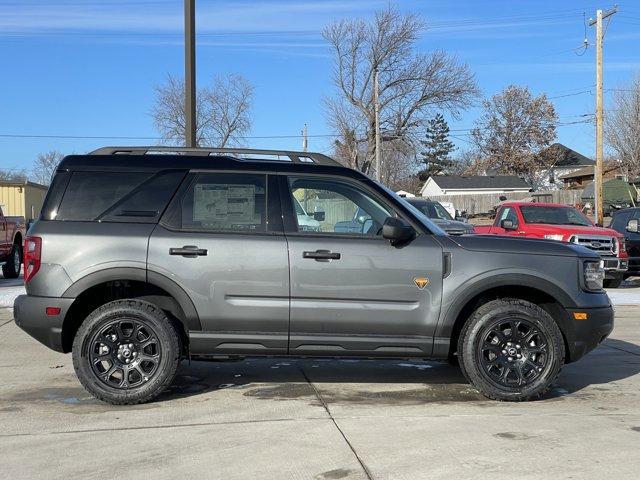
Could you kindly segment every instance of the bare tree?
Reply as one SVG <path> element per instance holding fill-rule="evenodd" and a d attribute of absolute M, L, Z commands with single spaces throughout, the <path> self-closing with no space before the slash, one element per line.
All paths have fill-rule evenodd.
<path fill-rule="evenodd" d="M 471 133 L 479 158 L 475 165 L 476 170 L 491 170 L 498 173 L 519 175 L 534 183 L 538 181 L 539 172 L 549 168 L 551 159 L 547 156 L 538 154 L 556 138 L 557 117 L 554 106 L 543 94 L 534 98 L 528 88 L 511 85 L 490 99 L 483 101 L 484 112 L 476 122 L 476 126 Z"/>
<path fill-rule="evenodd" d="M 26 169 L 18 170 L 0 169 L 0 181 L 13 182 L 23 182 L 28 180 L 28 175 Z"/>
<path fill-rule="evenodd" d="M 640 176 L 640 75 L 628 87 L 621 89 L 614 94 L 613 107 L 606 117 L 606 138 L 608 145 L 615 155 L 622 168 L 631 176 Z"/>
<path fill-rule="evenodd" d="M 33 177 L 36 182 L 45 185 L 49 185 L 51 182 L 58 165 L 64 156 L 61 152 L 54 150 L 48 152 L 39 154 L 38 155 L 34 163 L 33 172 Z"/>
<path fill-rule="evenodd" d="M 213 89 L 208 91 L 206 99 L 208 104 L 211 128 L 215 135 L 217 145 L 221 147 L 240 144 L 245 136 L 251 129 L 250 111 L 254 87 L 242 76 L 236 74 L 232 74 L 226 77 L 215 77 Z"/>
<path fill-rule="evenodd" d="M 364 158 L 357 160 L 357 168 L 366 173 L 371 172 L 375 151 L 375 112 L 373 83 L 374 71 L 379 73 L 380 124 L 384 139 L 399 139 L 415 145 L 416 134 L 427 119 L 437 110 L 445 110 L 456 116 L 460 110 L 469 106 L 478 92 L 474 77 L 466 65 L 459 64 L 455 58 L 442 51 L 436 51 L 429 54 L 416 53 L 414 47 L 424 26 L 420 16 L 411 14 L 405 15 L 400 13 L 391 5 L 387 9 L 377 12 L 373 21 L 369 22 L 361 19 L 340 21 L 325 28 L 323 35 L 332 48 L 334 56 L 334 82 L 337 88 L 337 96 L 327 101 L 331 124 L 340 123 L 337 129 L 343 144 L 350 141 L 341 135 L 350 130 L 343 125 L 345 120 L 358 120 L 347 123 L 351 126 L 351 132 L 356 134 L 357 143 L 365 145 L 366 151 Z M 356 125 L 363 130 L 355 130 Z"/>
<path fill-rule="evenodd" d="M 196 97 L 196 141 L 198 145 L 211 145 L 221 147 L 240 142 L 243 136 L 250 130 L 251 124 L 249 113 L 252 97 L 253 88 L 249 82 L 239 75 L 232 75 L 216 78 L 212 87 L 199 88 Z M 184 100 L 184 80 L 168 75 L 165 83 L 155 87 L 156 101 L 151 113 L 155 126 L 164 141 L 181 145 L 185 143 L 186 114 Z"/>

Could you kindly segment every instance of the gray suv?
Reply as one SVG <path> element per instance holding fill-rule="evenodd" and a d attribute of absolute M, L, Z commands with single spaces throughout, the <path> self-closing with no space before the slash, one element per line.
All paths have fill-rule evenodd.
<path fill-rule="evenodd" d="M 502 400 L 525 400 L 540 396 L 552 386 L 564 363 L 576 361 L 606 338 L 613 328 L 613 310 L 602 287 L 603 273 L 599 257 L 586 248 L 554 241 L 486 236 L 449 236 L 411 205 L 371 179 L 320 154 L 250 150 L 135 148 L 103 148 L 91 154 L 68 156 L 61 162 L 46 198 L 41 217 L 29 230 L 24 249 L 26 295 L 18 297 L 14 306 L 14 320 L 25 331 L 55 351 L 71 352 L 77 376 L 86 389 L 99 399 L 118 405 L 148 402 L 170 385 L 182 358 L 208 360 L 263 356 L 425 358 L 457 361 L 469 382 L 487 397 Z M 370 216 L 367 227 L 348 232 L 339 226 L 352 220 L 358 209 Z M 297 204 L 306 212 L 320 212 L 312 229 L 300 225 Z"/>

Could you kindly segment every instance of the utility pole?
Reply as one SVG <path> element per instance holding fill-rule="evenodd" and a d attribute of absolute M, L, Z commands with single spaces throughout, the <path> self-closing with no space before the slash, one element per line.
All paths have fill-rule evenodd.
<path fill-rule="evenodd" d="M 381 168 L 381 153 L 380 124 L 380 115 L 379 92 L 379 86 L 378 69 L 377 65 L 374 69 L 374 98 L 375 120 L 375 169 L 376 173 L 375 177 L 378 182 L 382 181 Z"/>
<path fill-rule="evenodd" d="M 307 151 L 308 145 L 308 138 L 307 129 L 307 125 L 305 122 L 302 132 L 302 151 L 305 152 Z"/>
<path fill-rule="evenodd" d="M 591 19 L 589 23 L 590 26 L 596 25 L 596 163 L 594 171 L 594 192 L 595 214 L 596 224 L 603 226 L 603 184 L 602 180 L 603 162 L 603 56 L 603 27 L 602 23 L 603 19 L 611 16 L 619 10 L 616 5 L 614 8 L 605 12 L 601 10 L 597 10 L 595 20 Z"/>
<path fill-rule="evenodd" d="M 196 80 L 195 29 L 195 0 L 184 0 L 185 41 L 185 113 L 186 117 L 185 128 L 185 145 L 192 148 L 197 147 L 196 130 Z"/>

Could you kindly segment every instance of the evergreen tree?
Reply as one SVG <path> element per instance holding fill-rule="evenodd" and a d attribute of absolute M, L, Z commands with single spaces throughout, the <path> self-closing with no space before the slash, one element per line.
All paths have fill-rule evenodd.
<path fill-rule="evenodd" d="M 434 118 L 429 120 L 426 127 L 426 138 L 420 142 L 425 149 L 421 154 L 421 160 L 424 164 L 424 168 L 419 174 L 420 179 L 424 181 L 430 176 L 449 172 L 454 166 L 454 161 L 450 158 L 450 154 L 455 148 L 454 144 L 449 140 L 449 127 L 442 114 L 437 114 Z"/>

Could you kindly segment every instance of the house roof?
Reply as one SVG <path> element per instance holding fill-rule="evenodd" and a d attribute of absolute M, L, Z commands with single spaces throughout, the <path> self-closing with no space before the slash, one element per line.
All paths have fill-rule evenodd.
<path fill-rule="evenodd" d="M 48 190 L 48 186 L 29 181 L 0 181 L 0 186 L 11 187 L 21 187 L 30 186 L 41 189 Z"/>
<path fill-rule="evenodd" d="M 557 178 L 563 179 L 567 179 L 585 177 L 589 177 L 594 175 L 594 170 L 595 166 L 591 166 L 583 167 L 575 171 L 561 175 Z M 617 169 L 619 165 L 611 164 L 603 164 L 603 173 L 608 173 Z"/>
<path fill-rule="evenodd" d="M 517 176 L 470 176 L 447 175 L 429 177 L 442 189 L 518 189 L 525 189 L 529 191 L 530 187 L 524 180 Z"/>
<path fill-rule="evenodd" d="M 543 155 L 552 155 L 556 160 L 553 166 L 556 167 L 577 167 L 594 165 L 595 161 L 559 143 L 555 143 L 550 146 L 541 153 Z"/>

